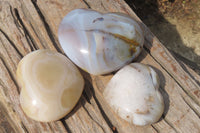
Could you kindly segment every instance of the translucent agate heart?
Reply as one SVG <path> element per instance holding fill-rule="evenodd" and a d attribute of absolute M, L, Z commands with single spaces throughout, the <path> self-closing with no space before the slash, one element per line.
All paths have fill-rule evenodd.
<path fill-rule="evenodd" d="M 21 106 L 26 115 L 35 120 L 40 121 L 47 122 L 57 120 L 65 116 L 69 112 L 71 111 L 74 106 L 75 106 L 81 95 L 83 90 L 84 82 L 82 76 L 79 71 L 72 62 L 63 55 L 59 53 L 48 50 L 37 50 L 25 56 L 19 63 L 17 69 L 17 77 L 18 81 L 21 86 L 20 100 Z"/>
<path fill-rule="evenodd" d="M 110 81 L 104 91 L 103 94 L 105 98 L 113 109 L 120 117 L 133 124 L 142 126 L 154 123 L 159 120 L 164 110 L 164 105 L 163 98 L 158 89 L 159 89 L 159 79 L 157 73 L 150 67 L 146 65 L 138 63 L 133 63 L 131 64 L 126 66 L 117 72 Z"/>
<path fill-rule="evenodd" d="M 131 61 L 136 57 L 137 57 L 140 52 L 143 45 L 144 40 L 143 33 L 140 27 L 137 22 L 130 17 L 124 14 L 114 13 L 101 14 L 101 13 L 92 10 L 82 9 L 76 9 L 67 14 L 62 21 L 59 27 L 58 34 L 59 41 L 64 51 L 71 60 L 77 65 L 84 70 L 94 75 L 103 74 L 109 73 L 118 69 Z"/>

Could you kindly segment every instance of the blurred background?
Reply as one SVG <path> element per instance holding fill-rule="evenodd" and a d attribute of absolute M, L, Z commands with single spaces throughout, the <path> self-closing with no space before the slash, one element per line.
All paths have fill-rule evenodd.
<path fill-rule="evenodd" d="M 178 58 L 194 70 L 200 75 L 200 0 L 125 0 L 140 18 L 150 29 L 167 48 Z"/>

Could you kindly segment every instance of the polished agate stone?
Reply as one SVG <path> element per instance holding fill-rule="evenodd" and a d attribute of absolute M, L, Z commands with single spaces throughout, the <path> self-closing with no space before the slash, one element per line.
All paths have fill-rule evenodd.
<path fill-rule="evenodd" d="M 38 50 L 33 52 L 32 52 L 25 56 L 19 63 L 17 69 L 17 78 L 18 82 L 21 86 L 20 101 L 21 106 L 26 115 L 35 120 L 45 122 L 54 121 L 59 119 L 63 117 L 73 109 L 80 97 L 83 91 L 84 81 L 79 71 L 73 63 L 63 55 L 59 53 L 48 50 Z"/>
<path fill-rule="evenodd" d="M 105 74 L 109 73 L 118 69 L 130 62 L 139 55 L 143 46 L 144 38 L 143 33 L 140 27 L 137 22 L 130 17 L 124 14 L 116 13 L 108 13 L 104 14 L 97 12 L 93 10 L 83 9 L 76 9 L 67 14 L 64 18 L 60 24 L 58 32 L 58 36 L 61 46 L 68 57 L 77 65 L 84 70 L 94 75 Z"/>
<path fill-rule="evenodd" d="M 163 98 L 158 89 L 159 89 L 159 80 L 158 76 L 154 70 L 150 67 L 146 65 L 138 63 L 133 63 L 131 64 L 126 66 L 117 72 L 110 81 L 104 91 L 103 94 L 105 98 L 108 102 L 111 107 L 120 117 L 133 124 L 142 126 L 154 123 L 158 121 L 163 113 L 164 109 L 164 105 Z"/>

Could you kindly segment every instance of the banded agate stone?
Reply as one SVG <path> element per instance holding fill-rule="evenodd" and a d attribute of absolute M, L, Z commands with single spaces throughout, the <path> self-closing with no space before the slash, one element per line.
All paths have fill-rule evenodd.
<path fill-rule="evenodd" d="M 93 10 L 83 9 L 75 9 L 69 13 L 65 16 L 60 24 L 58 32 L 58 36 L 61 46 L 68 57 L 77 65 L 84 70 L 94 75 L 105 74 L 112 72 L 119 69 L 126 64 L 130 62 L 139 55 L 143 46 L 144 38 L 143 33 L 139 25 L 135 20 L 128 16 L 124 14 L 116 13 L 109 13 L 103 14 Z"/>

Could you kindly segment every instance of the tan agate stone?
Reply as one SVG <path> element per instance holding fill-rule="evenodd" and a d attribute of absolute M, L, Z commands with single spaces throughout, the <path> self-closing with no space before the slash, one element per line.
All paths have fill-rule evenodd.
<path fill-rule="evenodd" d="M 17 77 L 18 81 L 21 86 L 21 90 L 20 99 L 21 106 L 25 113 L 31 118 L 38 121 L 48 122 L 57 120 L 63 117 L 72 110 L 78 101 L 82 93 L 84 85 L 84 81 L 79 71 L 75 66 L 75 65 L 71 63 L 69 59 L 63 55 L 59 53 L 48 50 L 37 50 L 27 55 L 19 62 L 17 70 Z"/>

